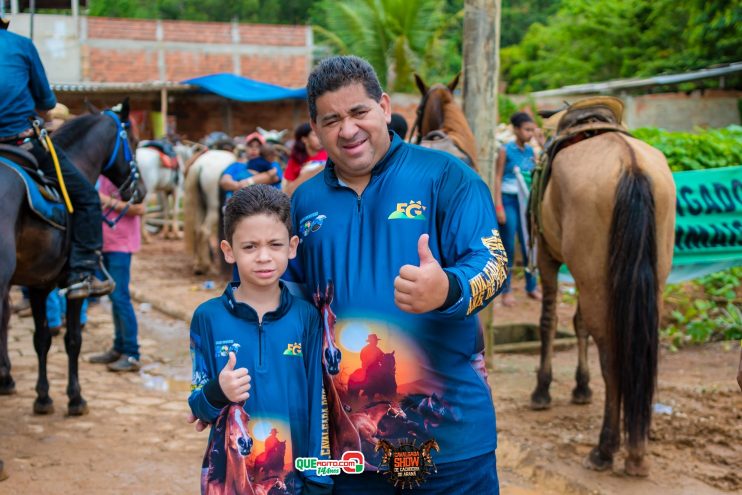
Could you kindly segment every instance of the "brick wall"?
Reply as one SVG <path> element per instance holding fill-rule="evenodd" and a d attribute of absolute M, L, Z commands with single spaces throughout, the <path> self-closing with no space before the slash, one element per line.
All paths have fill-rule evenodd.
<path fill-rule="evenodd" d="M 237 73 L 246 77 L 289 87 L 297 87 L 305 84 L 312 58 L 312 46 L 307 46 L 307 26 L 254 25 L 240 24 L 236 27 L 237 40 L 233 39 L 233 25 L 229 23 L 142 20 L 87 17 L 87 38 L 81 40 L 82 80 L 93 82 L 134 82 L 166 80 L 178 81 L 218 72 Z"/>
<path fill-rule="evenodd" d="M 298 87 L 306 85 L 308 74 L 306 68 L 306 57 L 298 56 L 272 57 L 251 55 L 241 57 L 240 62 L 242 74 L 245 77 L 288 87 Z"/>
<path fill-rule="evenodd" d="M 233 66 L 232 56 L 228 54 L 198 53 L 191 51 L 169 51 L 165 53 L 166 75 L 166 80 L 178 81 L 207 74 L 226 72 L 231 73 Z"/>
<path fill-rule="evenodd" d="M 152 74 L 158 74 L 158 57 L 156 52 L 143 50 L 120 50 L 93 48 L 89 48 L 87 72 L 89 80 L 99 82 L 143 82 L 152 80 Z"/>
<path fill-rule="evenodd" d="M 141 20 L 93 17 L 87 17 L 88 39 L 113 39 L 136 40 L 156 40 L 156 27 L 157 21 L 151 20 Z"/>

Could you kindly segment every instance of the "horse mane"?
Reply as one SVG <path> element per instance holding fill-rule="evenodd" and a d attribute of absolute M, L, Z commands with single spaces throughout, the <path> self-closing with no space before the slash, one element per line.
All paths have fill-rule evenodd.
<path fill-rule="evenodd" d="M 452 99 L 444 103 L 443 110 L 444 116 L 443 129 L 451 138 L 454 142 L 472 161 L 474 170 L 477 170 L 476 162 L 477 156 L 476 141 L 463 112 L 456 102 Z"/>
<path fill-rule="evenodd" d="M 101 114 L 87 114 L 72 119 L 66 122 L 58 129 L 53 134 L 53 142 L 57 145 L 68 151 L 74 148 L 76 144 L 80 142 L 82 137 L 88 133 L 92 127 L 100 121 Z"/>

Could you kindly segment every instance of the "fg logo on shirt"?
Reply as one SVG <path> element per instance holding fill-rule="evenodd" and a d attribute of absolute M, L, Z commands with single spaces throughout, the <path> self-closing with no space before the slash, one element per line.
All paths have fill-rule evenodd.
<path fill-rule="evenodd" d="M 302 354 L 301 343 L 290 343 L 287 345 L 287 349 L 283 352 L 283 355 L 300 357 Z"/>
<path fill-rule="evenodd" d="M 396 208 L 387 218 L 391 220 L 397 219 L 414 220 L 425 220 L 426 218 L 423 212 L 428 208 L 422 205 L 422 201 L 414 201 L 413 200 L 403 203 L 397 203 Z"/>

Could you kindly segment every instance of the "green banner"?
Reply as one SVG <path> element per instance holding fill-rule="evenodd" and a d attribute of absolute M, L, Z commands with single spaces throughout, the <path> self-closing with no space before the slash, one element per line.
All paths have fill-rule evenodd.
<path fill-rule="evenodd" d="M 676 218 L 675 241 L 672 269 L 668 282 L 675 283 L 695 278 L 742 264 L 742 166 L 692 171 L 674 172 L 673 176 L 676 186 Z M 564 281 L 572 281 L 564 265 L 559 277 Z M 522 175 L 526 185 L 530 188 L 531 174 L 527 173 Z"/>
<path fill-rule="evenodd" d="M 735 262 L 742 265 L 742 166 L 724 168 L 677 172 L 673 174 L 676 186 L 677 196 L 675 247 L 673 262 L 673 266 L 700 263 L 720 263 Z"/>

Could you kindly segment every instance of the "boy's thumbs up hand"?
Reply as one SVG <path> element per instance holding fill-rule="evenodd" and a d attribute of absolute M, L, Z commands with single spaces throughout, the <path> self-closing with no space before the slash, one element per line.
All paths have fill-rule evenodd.
<path fill-rule="evenodd" d="M 246 401 L 249 397 L 250 384 L 251 378 L 246 368 L 241 368 L 235 369 L 236 363 L 236 356 L 234 352 L 230 352 L 228 362 L 219 374 L 219 384 L 226 397 L 232 402 L 237 403 Z"/>
<path fill-rule="evenodd" d="M 443 305 L 448 294 L 449 282 L 446 274 L 429 249 L 429 234 L 422 234 L 418 241 L 419 266 L 411 265 L 405 265 L 401 267 L 399 273 L 394 282 L 394 292 L 395 304 L 404 311 L 412 313 L 423 313 L 437 309 Z"/>

